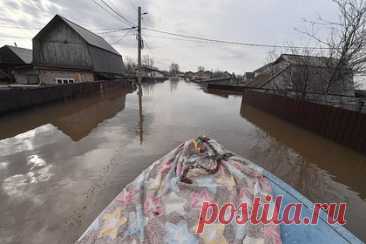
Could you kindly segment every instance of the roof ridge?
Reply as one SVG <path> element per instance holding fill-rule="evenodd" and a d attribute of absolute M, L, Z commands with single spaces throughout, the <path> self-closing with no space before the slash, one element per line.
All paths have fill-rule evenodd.
<path fill-rule="evenodd" d="M 310 55 L 293 54 L 284 53 L 279 56 L 285 55 L 290 56 L 304 57 L 308 57 L 321 58 L 328 58 L 330 59 L 331 57 L 322 56 Z"/>
<path fill-rule="evenodd" d="M 81 36 L 89 45 L 102 49 L 105 51 L 112 53 L 116 55 L 121 56 L 121 55 L 110 43 L 106 41 L 103 37 L 96 34 L 82 26 L 78 24 L 77 24 L 70 20 L 62 16 L 58 15 L 54 16 L 58 18 L 62 21 Z"/>
<path fill-rule="evenodd" d="M 70 22 L 75 25 L 83 29 L 96 36 L 100 38 L 104 39 L 104 38 L 88 29 L 78 24 L 67 18 L 57 14 L 57 16 L 58 16 L 64 20 L 64 21 L 69 22 Z"/>
<path fill-rule="evenodd" d="M 5 46 L 12 48 L 22 49 L 27 50 L 33 50 L 31 48 L 27 48 L 15 46 L 6 44 Z"/>
<path fill-rule="evenodd" d="M 16 56 L 23 62 L 26 64 L 28 64 L 32 63 L 33 55 L 32 57 L 33 51 L 32 49 L 22 48 L 24 47 L 18 47 L 9 45 L 5 45 L 1 48 L 7 47 L 6 48 Z"/>

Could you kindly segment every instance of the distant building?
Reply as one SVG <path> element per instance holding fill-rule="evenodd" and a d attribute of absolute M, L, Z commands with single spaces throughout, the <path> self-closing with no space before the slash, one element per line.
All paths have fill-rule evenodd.
<path fill-rule="evenodd" d="M 142 77 L 155 78 L 162 78 L 167 77 L 167 76 L 164 71 L 159 70 L 157 67 L 152 66 L 142 65 Z"/>
<path fill-rule="evenodd" d="M 185 74 L 185 78 L 192 79 L 192 77 L 196 74 L 194 72 L 190 71 L 186 72 L 185 72 L 184 76 Z"/>
<path fill-rule="evenodd" d="M 67 84 L 77 82 L 86 82 L 101 79 L 110 79 L 120 77 L 124 74 L 125 69 L 122 57 L 114 48 L 101 37 L 78 25 L 63 17 L 56 15 L 33 39 L 33 58 L 32 67 L 25 67 L 16 69 L 14 73 L 17 83 L 31 83 L 54 84 Z"/>
<path fill-rule="evenodd" d="M 24 67 L 31 67 L 32 61 L 32 50 L 30 49 L 21 48 L 13 46 L 6 45 L 0 48 L 0 81 L 4 82 L 11 83 L 15 81 L 15 79 L 13 75 L 13 72 L 15 68 Z"/>
<path fill-rule="evenodd" d="M 200 71 L 196 72 L 193 76 L 192 79 L 198 81 L 202 81 L 211 79 L 213 74 L 211 73 L 213 72 L 207 71 Z"/>

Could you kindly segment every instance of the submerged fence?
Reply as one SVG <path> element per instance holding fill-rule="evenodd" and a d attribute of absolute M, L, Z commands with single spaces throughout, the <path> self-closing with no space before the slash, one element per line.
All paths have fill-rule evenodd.
<path fill-rule="evenodd" d="M 331 139 L 340 144 L 348 146 L 356 150 L 366 154 L 366 114 L 337 107 L 313 103 L 272 94 L 267 94 L 250 90 L 245 90 L 243 98 L 243 102 L 259 109 L 270 113 L 299 126 L 312 131 L 320 135 Z"/>
<path fill-rule="evenodd" d="M 40 86 L 34 86 L 6 87 L 0 89 L 0 116 L 5 114 L 8 112 L 16 111 L 27 108 L 60 100 L 94 93 L 106 89 L 117 87 L 123 87 L 130 88 L 130 83 L 126 80 L 110 80 L 108 81 L 103 81 L 87 82 L 64 85 Z"/>

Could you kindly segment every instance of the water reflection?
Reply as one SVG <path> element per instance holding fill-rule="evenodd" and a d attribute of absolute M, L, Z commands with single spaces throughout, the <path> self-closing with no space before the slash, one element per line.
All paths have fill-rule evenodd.
<path fill-rule="evenodd" d="M 20 202 L 18 201 L 30 200 L 35 204 L 39 205 L 43 202 L 39 197 L 35 196 L 26 189 L 29 189 L 29 185 L 47 181 L 54 175 L 51 171 L 53 166 L 51 164 L 47 165 L 46 161 L 39 155 L 31 155 L 27 157 L 27 166 L 28 170 L 23 174 L 16 174 L 8 177 L 3 180 L 2 186 L 2 191 L 15 201 Z"/>
<path fill-rule="evenodd" d="M 142 100 L 143 92 L 141 84 L 138 84 L 138 89 L 137 96 L 138 94 L 139 112 L 139 126 L 138 130 L 140 142 L 140 144 L 143 144 L 143 132 L 144 134 L 143 127 L 143 111 Z"/>
<path fill-rule="evenodd" d="M 228 98 L 229 96 L 229 94 L 227 92 L 219 90 L 211 89 L 207 89 L 207 87 L 202 87 L 202 89 L 204 92 L 209 94 L 218 96 L 224 98 Z"/>
<path fill-rule="evenodd" d="M 155 84 L 153 83 L 142 83 L 143 93 L 144 94 L 148 96 L 152 95 L 154 90 Z"/>
<path fill-rule="evenodd" d="M 125 89 L 118 88 L 86 97 L 71 100 L 60 103 L 44 106 L 27 111 L 12 114 L 8 116 L 0 117 L 0 140 L 13 137 L 23 133 L 34 129 L 43 125 L 50 124 L 60 129 L 63 133 L 67 135 L 74 141 L 78 141 L 85 137 L 103 121 L 114 116 L 125 108 L 126 94 L 130 92 Z"/>
<path fill-rule="evenodd" d="M 179 82 L 179 80 L 176 80 L 172 79 L 174 80 L 169 80 L 170 82 L 170 93 L 172 94 L 177 90 Z"/>
<path fill-rule="evenodd" d="M 45 160 L 43 159 L 38 155 L 29 155 L 27 158 L 27 165 L 30 166 L 30 170 L 34 170 L 36 168 L 44 167 L 46 164 Z"/>
<path fill-rule="evenodd" d="M 0 242 L 5 244 L 16 243 L 52 243 L 56 240 L 60 243 L 73 243 L 100 212 L 124 187 L 153 162 L 187 139 L 201 135 L 206 135 L 216 139 L 230 150 L 236 152 L 270 170 L 310 198 L 315 201 L 346 200 L 351 204 L 348 228 L 366 241 L 366 235 L 363 230 L 366 215 L 365 188 L 362 184 L 361 175 L 365 175 L 365 158 L 356 153 L 283 122 L 278 122 L 275 118 L 243 105 L 241 96 L 230 96 L 224 93 L 213 94 L 192 83 L 168 81 L 163 83 L 143 84 L 143 96 L 138 96 L 137 92 L 127 95 L 127 91 L 111 91 L 91 97 L 48 106 L 27 112 L 18 113 L 0 119 L 0 138 L 7 138 L 0 141 L 0 211 L 3 215 L 0 219 Z"/>
<path fill-rule="evenodd" d="M 366 161 L 364 156 L 354 151 L 281 120 L 267 113 L 263 112 L 245 104 L 245 98 L 243 98 L 240 113 L 242 117 L 254 124 L 259 128 L 258 134 L 266 135 L 270 137 L 268 148 L 267 155 L 288 155 L 280 159 L 269 156 L 270 163 L 266 164 L 267 169 L 287 182 L 301 192 L 307 197 L 314 202 L 348 202 L 347 217 L 348 222 L 346 226 L 362 239 L 364 237 L 363 224 L 366 220 L 366 216 L 360 213 L 366 211 L 366 188 L 363 180 L 366 173 Z M 267 147 L 261 144 L 262 148 L 258 150 L 254 147 L 255 152 L 263 151 L 263 149 Z M 278 151 L 273 154 L 273 150 Z"/>
<path fill-rule="evenodd" d="M 263 112 L 245 104 L 245 100 L 243 99 L 240 112 L 242 117 L 251 122 L 273 138 L 290 147 L 300 155 L 301 155 L 304 162 L 311 162 L 328 171 L 333 175 L 337 176 L 337 180 L 346 185 L 352 185 L 353 189 L 360 193 L 362 198 L 366 198 L 366 190 L 363 179 L 366 174 L 366 162 L 364 156 L 350 149 L 344 147 L 324 138 L 297 127 L 289 123 L 283 121 L 267 113 Z M 358 169 L 350 174 L 349 169 Z M 309 177 L 298 177 L 300 178 L 309 180 Z M 305 164 L 304 169 L 308 168 Z"/>

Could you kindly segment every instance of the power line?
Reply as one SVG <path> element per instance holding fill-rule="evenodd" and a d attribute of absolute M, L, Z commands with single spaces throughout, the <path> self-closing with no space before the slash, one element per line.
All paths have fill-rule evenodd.
<path fill-rule="evenodd" d="M 131 28 L 116 29 L 108 31 L 97 33 L 98 34 L 106 34 L 118 32 L 125 31 L 127 31 L 125 30 L 129 31 L 133 29 L 136 29 L 136 27 L 129 27 Z"/>
<path fill-rule="evenodd" d="M 113 14 L 106 8 L 102 5 L 96 0 L 93 0 L 94 3 L 99 7 L 105 11 L 113 17 L 119 20 L 121 19 L 119 18 L 115 15 Z"/>
<path fill-rule="evenodd" d="M 172 40 L 185 41 L 197 43 L 207 43 L 207 41 L 199 40 L 191 39 L 187 39 L 175 37 L 159 36 L 144 35 L 150 38 L 154 38 L 166 40 Z"/>
<path fill-rule="evenodd" d="M 208 38 L 192 35 L 173 33 L 171 32 L 154 29 L 148 28 L 144 28 L 145 30 L 173 36 L 181 37 L 192 40 L 197 40 L 202 41 L 219 43 L 232 45 L 243 46 L 256 47 L 277 48 L 282 48 L 303 49 L 307 49 L 328 50 L 333 48 L 325 47 L 314 47 L 300 46 L 282 45 L 272 44 L 252 43 L 246 42 L 230 41 L 214 39 Z"/>
<path fill-rule="evenodd" d="M 110 44 L 113 45 L 114 45 L 118 43 L 124 39 L 130 32 L 132 29 L 129 29 L 120 39 Z"/>
<path fill-rule="evenodd" d="M 135 24 L 130 21 L 125 17 L 114 9 L 113 7 L 103 0 L 100 0 L 105 6 L 118 16 L 125 22 L 129 25 L 135 26 Z"/>

